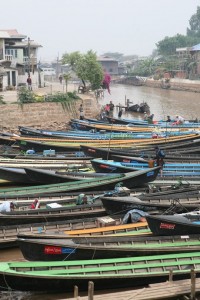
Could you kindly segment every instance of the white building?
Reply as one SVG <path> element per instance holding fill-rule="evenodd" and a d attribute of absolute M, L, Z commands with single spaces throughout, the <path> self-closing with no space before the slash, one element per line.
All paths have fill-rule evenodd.
<path fill-rule="evenodd" d="M 1 68 L 0 77 L 0 91 L 8 89 L 13 89 L 20 85 L 26 85 L 26 81 L 29 73 L 31 75 L 33 88 L 35 86 L 39 86 L 43 85 L 43 80 L 41 74 L 38 70 L 37 56 L 38 48 L 42 46 L 29 39 L 24 35 L 18 33 L 16 29 L 10 30 L 0 30 L 0 64 Z"/>

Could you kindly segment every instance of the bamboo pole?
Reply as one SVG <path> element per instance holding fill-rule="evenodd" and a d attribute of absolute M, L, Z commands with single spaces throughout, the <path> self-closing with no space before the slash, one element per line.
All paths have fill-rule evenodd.
<path fill-rule="evenodd" d="M 169 282 L 172 282 L 173 280 L 173 272 L 172 268 L 169 272 Z"/>

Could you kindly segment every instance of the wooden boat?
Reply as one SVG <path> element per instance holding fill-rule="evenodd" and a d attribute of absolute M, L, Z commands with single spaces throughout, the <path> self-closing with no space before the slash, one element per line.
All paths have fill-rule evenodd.
<path fill-rule="evenodd" d="M 65 239 L 29 239 L 19 238 L 17 241 L 21 251 L 25 259 L 31 261 L 54 261 L 92 259 L 114 258 L 136 256 L 157 255 L 173 253 L 179 253 L 200 251 L 200 240 L 199 236 L 195 238 L 194 237 L 178 238 L 174 239 L 171 237 L 167 240 L 164 238 L 160 237 L 156 239 L 151 237 L 141 236 L 139 239 L 134 237 L 118 237 L 118 240 L 114 237 L 107 236 L 107 238 L 95 238 L 98 242 L 91 242 L 92 238 L 87 240 L 87 237 L 80 239 L 85 241 L 85 243 L 77 243 L 80 238 L 73 238 L 73 240 Z"/>
<path fill-rule="evenodd" d="M 108 133 L 103 131 L 98 132 L 82 131 L 78 131 L 78 130 L 62 132 L 58 131 L 38 130 L 33 128 L 21 127 L 19 128 L 20 132 L 24 137 L 24 135 L 29 137 L 31 136 L 42 137 L 46 137 L 51 138 L 50 143 L 53 138 L 67 139 L 71 139 L 75 140 L 80 139 L 100 140 L 117 139 L 124 139 L 124 138 L 129 139 L 142 138 L 140 137 L 147 138 L 151 138 L 152 136 L 151 132 L 144 133 L 140 134 L 128 133 Z M 181 134 L 187 134 L 190 132 L 186 131 L 188 132 L 181 132 Z M 180 134 L 179 132 L 178 135 Z"/>
<path fill-rule="evenodd" d="M 152 148 L 147 148 L 143 149 L 143 148 L 133 150 L 133 148 L 125 149 L 127 150 L 122 149 L 104 148 L 98 147 L 100 148 L 85 145 L 81 145 L 81 148 L 85 155 L 95 158 L 108 159 L 120 159 L 120 155 L 121 156 L 121 160 L 125 162 L 132 162 L 139 161 L 138 158 L 143 159 L 143 161 L 147 161 L 151 158 L 155 157 L 155 151 L 152 146 Z M 166 153 L 166 157 L 169 162 L 169 160 L 182 161 L 199 161 L 199 156 L 197 155 L 185 154 L 185 151 L 182 155 L 179 150 L 176 152 L 171 153 L 166 150 L 167 146 L 162 146 L 162 148 Z M 183 146 L 186 145 L 182 143 L 181 145 Z M 189 147 L 189 145 L 187 149 L 191 148 Z"/>
<path fill-rule="evenodd" d="M 26 224 L 46 222 L 68 220 L 76 218 L 95 217 L 105 216 L 106 214 L 105 209 L 103 208 L 101 203 L 97 204 L 92 204 L 65 206 L 60 207 L 56 208 L 34 209 L 29 209 L 21 211 L 17 211 L 5 212 L 0 214 L 0 226 L 8 225 Z"/>
<path fill-rule="evenodd" d="M 173 279 L 179 279 L 188 278 L 192 267 L 194 267 L 198 277 L 200 262 L 200 256 L 199 252 L 190 252 L 188 253 L 181 253 L 162 255 L 155 255 L 149 256 L 124 258 L 84 260 L 73 261 L 41 262 L 4 262 L 0 263 L 0 290 L 42 291 L 72 291 L 77 282 L 80 290 L 87 290 L 88 286 L 88 281 L 93 281 L 96 289 L 101 289 L 118 287 L 137 286 L 148 284 L 156 282 L 166 281 L 169 275 L 169 270 L 173 269 Z"/>
<path fill-rule="evenodd" d="M 126 162 L 119 162 L 107 160 L 93 159 L 91 162 L 93 167 L 96 172 L 115 173 L 124 173 L 136 170 L 147 168 L 150 166 L 147 162 L 134 162 L 130 163 Z M 199 176 L 200 174 L 200 164 L 198 163 L 168 163 L 167 161 L 164 165 L 162 173 L 163 177 L 176 176 Z"/>
<path fill-rule="evenodd" d="M 195 219 L 193 216 L 192 218 L 188 215 L 173 215 L 171 216 L 160 215 L 156 216 L 149 216 L 147 217 L 147 221 L 152 232 L 157 235 L 174 235 L 195 234 L 199 234 L 200 232 L 200 215 L 196 215 Z"/>
<path fill-rule="evenodd" d="M 57 154 L 56 152 L 49 150 L 42 152 L 38 152 L 34 154 L 28 154 L 24 153 L 24 154 L 19 150 L 21 149 L 10 148 L 7 150 L 0 150 L 0 155 L 1 159 L 4 158 L 20 159 L 33 160 L 41 160 L 45 161 L 49 160 L 64 161 L 77 160 L 88 160 L 92 158 L 90 157 L 86 157 L 82 151 L 73 152 L 69 152 L 65 153 L 60 152 Z"/>
<path fill-rule="evenodd" d="M 116 154 L 111 155 L 111 158 L 116 161 L 121 162 L 126 162 L 130 163 L 138 161 L 144 162 L 148 162 L 148 158 L 154 158 L 153 153 L 149 154 L 149 157 L 148 155 L 141 152 L 141 154 L 140 152 L 141 157 L 135 157 L 130 155 L 124 155 L 125 153 L 122 155 L 114 155 Z M 199 162 L 199 156 L 195 155 L 182 155 L 180 152 L 179 156 L 177 153 L 173 155 L 168 153 L 167 156 L 166 160 L 169 162 L 186 162 L 188 163 Z"/>
<path fill-rule="evenodd" d="M 117 225 L 113 225 L 102 227 L 98 227 L 98 219 L 96 219 L 95 224 L 91 228 L 86 224 L 82 230 L 80 224 L 78 229 L 73 229 L 60 231 L 54 230 L 46 231 L 46 229 L 40 232 L 36 231 L 22 232 L 18 233 L 18 238 L 33 239 L 70 239 L 80 237 L 78 236 L 87 238 L 88 237 L 101 238 L 105 236 L 113 237 L 112 236 L 118 237 L 125 236 L 137 236 L 148 235 L 152 233 L 148 227 L 147 222 L 142 222 L 127 224 L 121 224 L 121 219 L 115 217 L 114 222 Z M 110 218 L 106 216 L 102 219 Z"/>
<path fill-rule="evenodd" d="M 174 212 L 180 213 L 188 211 L 191 211 L 197 208 L 200 203 L 200 199 L 196 198 L 192 199 L 166 199 L 162 200 L 158 199 L 146 199 L 143 201 L 136 197 L 130 197 L 100 197 L 101 200 L 106 211 L 109 215 L 117 215 L 122 216 L 126 214 L 129 210 L 136 209 L 142 210 L 148 212 L 153 212 L 158 213 L 158 211 L 160 211 L 164 212 L 167 210 Z"/>
<path fill-rule="evenodd" d="M 161 186 L 162 187 L 159 187 L 158 191 L 150 192 L 146 193 L 144 192 L 137 196 L 139 199 L 144 201 L 148 199 L 159 199 L 160 201 L 166 199 L 187 199 L 189 200 L 190 198 L 198 200 L 199 198 L 199 187 L 191 186 L 191 185 L 187 183 L 185 184 L 181 182 L 179 184 L 177 181 L 177 185 L 171 186 L 165 188 Z"/>
<path fill-rule="evenodd" d="M 114 124 L 121 124 L 126 125 L 130 124 L 148 126 L 150 125 L 147 120 L 139 119 L 133 119 L 121 118 L 109 117 L 109 116 L 105 118 L 107 119 L 109 123 Z M 171 124 L 175 123 L 173 122 L 168 122 L 161 120 L 157 121 L 155 121 L 154 124 L 156 126 L 158 125 L 162 127 L 166 127 L 167 125 L 167 128 L 172 127 L 172 126 L 176 128 L 176 126 Z M 190 125 L 195 126 L 193 125 L 200 126 L 200 124 L 199 122 L 195 122 L 195 120 L 191 120 L 182 125 L 186 126 Z"/>
<path fill-rule="evenodd" d="M 33 149 L 37 152 L 41 152 L 45 150 L 50 150 L 48 149 L 54 150 L 57 152 L 66 152 L 79 151 L 80 147 L 80 146 L 73 145 L 67 146 L 53 144 L 47 143 L 43 143 L 38 141 L 24 140 L 17 140 L 16 142 L 20 148 L 22 150 L 26 150 Z"/>
<path fill-rule="evenodd" d="M 145 138 L 127 139 L 125 138 L 117 140 L 114 139 L 110 140 L 81 140 L 75 141 L 77 140 L 60 141 L 60 140 L 52 142 L 50 141 L 36 141 L 29 139 L 23 140 L 18 138 L 16 141 L 22 151 L 23 150 L 34 149 L 37 153 L 46 150 L 55 150 L 56 152 L 79 151 L 81 145 L 85 145 L 97 147 L 112 148 L 117 148 L 124 147 L 122 148 L 137 147 L 145 147 L 149 146 L 153 147 L 155 145 L 170 145 L 174 147 L 172 148 L 195 146 L 199 146 L 200 142 L 197 138 L 197 134 L 189 134 L 182 136 L 174 136 L 170 137 L 153 139 L 151 138 Z M 192 142 L 196 139 L 196 143 Z"/>
<path fill-rule="evenodd" d="M 90 160 L 89 159 L 85 160 L 83 159 L 63 160 L 58 160 L 51 158 L 50 160 L 42 159 L 41 160 L 35 159 L 27 159 L 26 157 L 22 158 L 12 158 L 14 159 L 0 157 L 0 167 L 17 168 L 32 167 L 50 169 L 54 168 L 59 169 L 76 169 L 87 166 L 91 166 Z"/>
<path fill-rule="evenodd" d="M 1 189 L 0 192 L 0 197 L 9 197 L 15 195 L 15 197 L 25 195 L 42 195 L 52 193 L 69 192 L 78 191 L 82 191 L 80 192 L 91 190 L 89 191 L 101 190 L 105 191 L 106 190 L 113 190 L 117 183 L 121 183 L 125 186 L 129 188 L 138 187 L 136 186 L 141 186 L 146 183 L 155 180 L 161 167 L 156 167 L 140 171 L 128 172 L 130 173 L 116 175 L 112 176 L 105 176 L 102 178 L 97 179 L 81 180 L 77 186 L 77 182 L 65 183 L 45 185 L 36 186 L 32 187 L 33 186 L 19 188 Z"/>
<path fill-rule="evenodd" d="M 1 179 L 17 183 L 32 183 L 31 179 L 28 177 L 24 169 L 20 168 L 6 168 L 0 167 L 0 179 Z"/>
<path fill-rule="evenodd" d="M 146 222 L 142 222 L 135 224 L 121 224 L 121 219 L 115 217 L 115 224 L 117 225 L 102 227 L 97 227 L 97 222 L 96 218 L 89 218 L 85 217 L 84 219 L 75 219 L 53 222 L 47 222 L 27 224 L 14 225 L 6 226 L 0 226 L 0 249 L 9 247 L 17 246 L 17 237 L 24 238 L 35 238 L 62 239 L 70 239 L 74 236 L 92 236 L 101 237 L 109 235 L 117 235 L 115 236 L 127 235 L 132 236 L 146 234 L 151 234 Z"/>
<path fill-rule="evenodd" d="M 85 121 L 75 120 L 71 120 L 69 123 L 73 129 L 80 130 L 88 131 L 92 129 L 96 129 L 96 131 L 103 130 L 115 132 L 129 131 L 133 132 L 144 131 L 150 131 L 153 129 L 151 128 L 161 127 L 161 130 L 165 131 L 167 130 L 171 130 L 176 131 L 179 129 L 188 129 L 190 130 L 191 128 L 196 129 L 198 130 L 200 126 L 200 123 L 189 123 L 181 125 L 177 125 L 175 126 L 165 122 L 163 124 L 143 124 L 145 125 L 139 124 L 127 124 L 130 126 L 127 126 L 123 124 L 111 124 L 103 123 L 105 124 L 99 123 L 99 124 L 91 122 Z"/>
<path fill-rule="evenodd" d="M 70 182 L 78 180 L 93 179 L 103 178 L 103 176 L 107 176 L 107 173 L 99 173 L 91 172 L 93 173 L 85 172 L 71 172 L 50 170 L 32 168 L 25 168 L 25 171 L 28 177 L 31 182 L 36 182 L 50 184 L 61 183 L 66 182 Z"/>

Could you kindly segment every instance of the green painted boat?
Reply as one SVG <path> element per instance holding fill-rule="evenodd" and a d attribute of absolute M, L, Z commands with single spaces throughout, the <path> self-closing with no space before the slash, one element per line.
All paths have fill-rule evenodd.
<path fill-rule="evenodd" d="M 0 263 L 0 290 L 7 290 L 36 291 L 64 291 L 72 292 L 74 285 L 78 285 L 80 290 L 87 290 L 88 286 L 88 281 L 93 281 L 96 289 L 115 288 L 124 287 L 143 286 L 150 283 L 166 281 L 169 275 L 169 271 L 173 270 L 173 279 L 178 279 L 189 278 L 191 269 L 194 268 L 198 278 L 200 272 L 200 252 L 189 252 L 189 253 L 158 255 L 138 257 L 107 259 L 87 260 L 47 262 L 4 262 Z M 68 252 L 70 255 L 70 248 Z"/>
<path fill-rule="evenodd" d="M 123 174 L 116 175 L 112 176 L 106 176 L 102 178 L 86 179 L 80 180 L 77 185 L 77 181 L 73 182 L 56 184 L 32 186 L 16 188 L 0 189 L 0 197 L 7 197 L 15 195 L 15 196 L 30 195 L 40 195 L 52 193 L 68 192 L 81 190 L 81 192 L 89 190 L 96 191 L 102 190 L 102 191 L 114 189 L 117 183 L 122 182 L 125 187 L 131 188 L 142 185 L 149 182 L 154 181 L 158 174 L 160 167 L 156 167 L 152 168 L 148 168 L 144 170 L 140 170 Z"/>

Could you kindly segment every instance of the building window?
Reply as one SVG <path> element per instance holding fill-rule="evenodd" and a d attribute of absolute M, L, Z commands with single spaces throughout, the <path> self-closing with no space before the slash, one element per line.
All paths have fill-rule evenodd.
<path fill-rule="evenodd" d="M 110 67 L 109 72 L 113 72 L 113 69 L 111 68 Z"/>
<path fill-rule="evenodd" d="M 6 49 L 5 52 L 6 55 L 11 55 L 15 58 L 17 58 L 17 50 L 15 49 Z"/>

